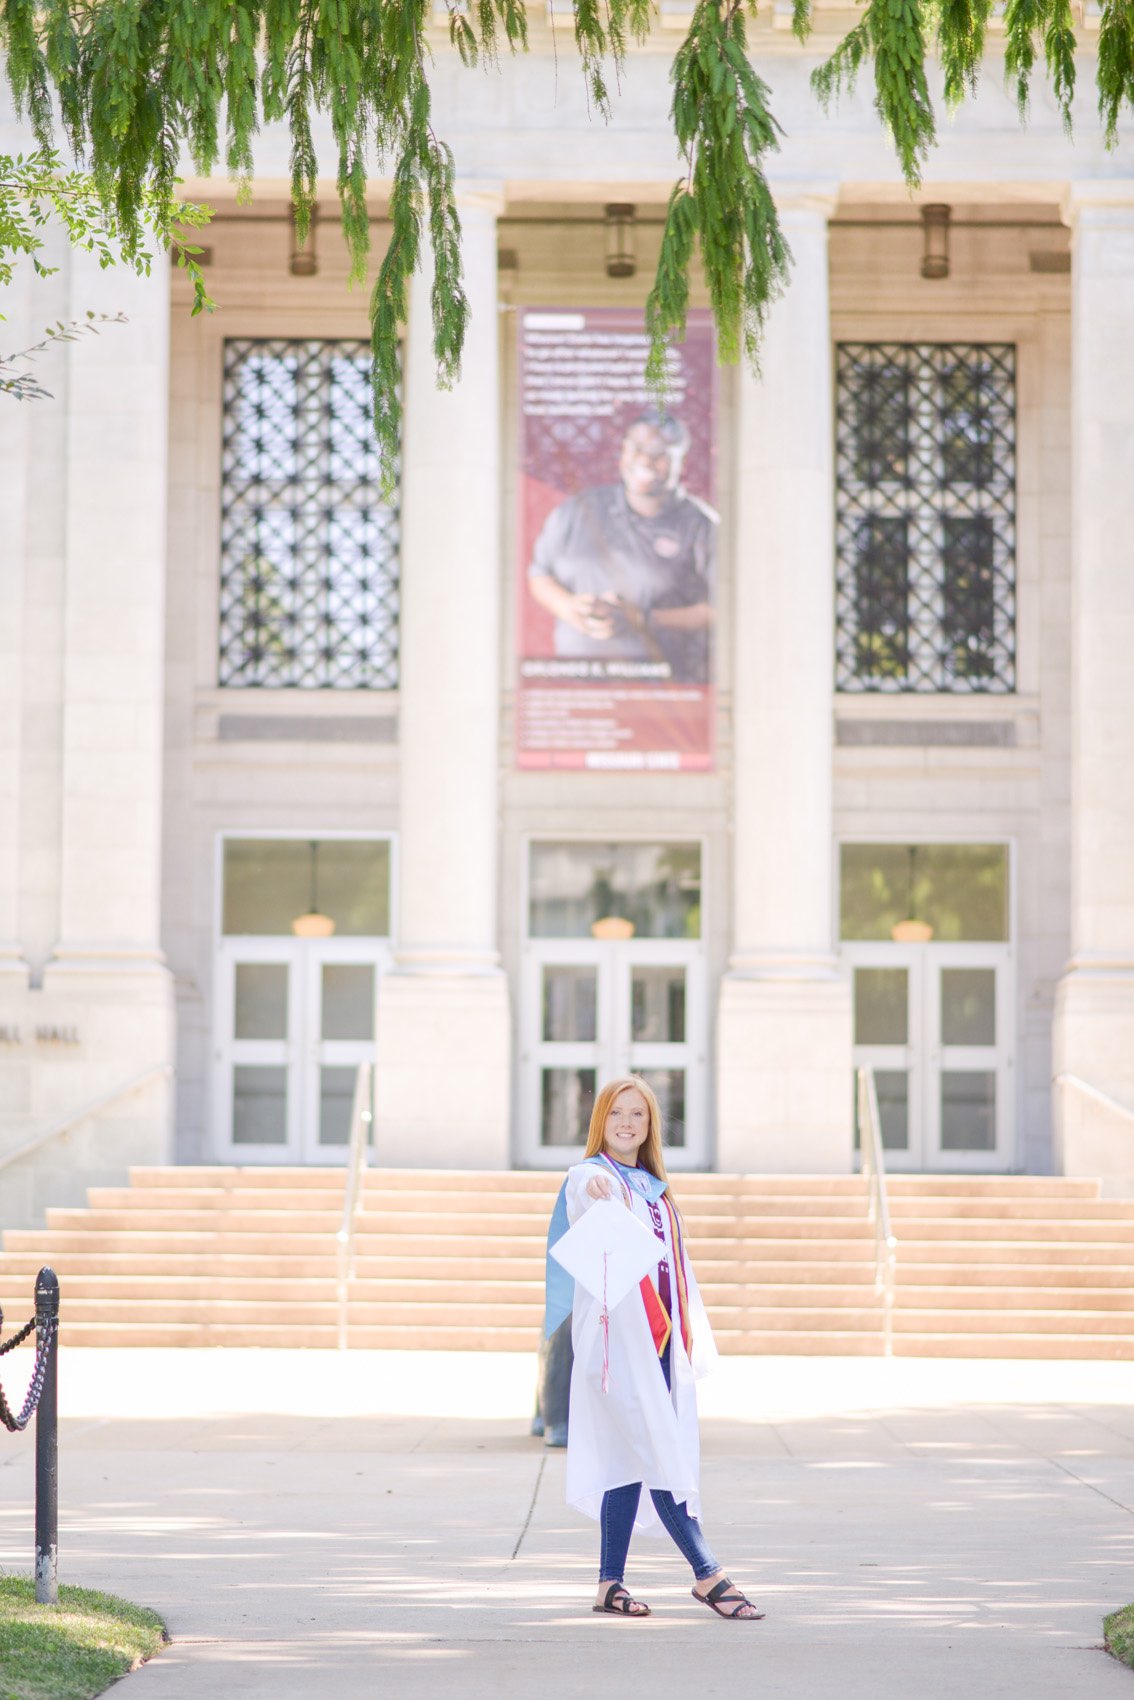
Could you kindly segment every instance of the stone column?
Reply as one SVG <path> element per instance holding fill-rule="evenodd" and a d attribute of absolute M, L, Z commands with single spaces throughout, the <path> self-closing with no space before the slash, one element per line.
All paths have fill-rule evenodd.
<path fill-rule="evenodd" d="M 92 1098 L 173 1059 L 172 983 L 159 943 L 168 409 L 169 273 L 163 261 L 146 280 L 119 266 L 103 272 L 91 255 L 72 256 L 70 317 L 80 319 L 89 311 L 124 314 L 127 323 L 104 326 L 98 336 L 84 336 L 69 348 L 65 466 L 61 858 L 59 939 L 43 980 L 52 1025 L 72 1035 L 73 1061 L 83 1063 L 83 1094 Z M 169 1129 L 166 1095 L 146 1090 L 131 1105 L 132 1134 L 119 1143 L 154 1162 L 167 1154 Z M 67 1108 L 74 1092 L 60 1087 L 60 1107 Z"/>
<path fill-rule="evenodd" d="M 850 997 L 835 961 L 832 879 L 833 635 L 834 586 L 832 377 L 827 235 L 833 196 L 809 192 L 780 198 L 780 217 L 795 260 L 789 289 L 770 315 L 759 378 L 744 370 L 738 381 L 733 682 L 734 824 L 733 954 L 721 987 L 718 1027 L 719 1167 L 726 1171 L 848 1172 L 852 1162 Z"/>
<path fill-rule="evenodd" d="M 502 203 L 495 192 L 458 187 L 470 319 L 459 381 L 449 391 L 438 390 L 432 346 L 428 272 L 413 280 L 405 367 L 400 654 L 400 822 L 398 868 L 398 934 L 394 970 L 383 979 L 378 1020 L 378 1140 L 382 1163 L 407 1166 L 504 1167 L 509 1161 L 510 1033 L 507 987 L 496 944 L 497 786 L 499 724 L 500 508 L 499 340 L 497 281 L 497 220 Z"/>
<path fill-rule="evenodd" d="M 1134 1195 L 1134 584 L 1129 544 L 1134 506 L 1134 181 L 1072 186 L 1065 208 L 1072 231 L 1072 586 L 1071 957 L 1057 991 L 1053 1043 L 1056 1076 L 1055 1145 L 1057 1164 L 1067 1173 L 1102 1174 L 1110 1190 Z"/>
<path fill-rule="evenodd" d="M 25 580 L 28 549 L 28 490 L 33 408 L 40 403 L 0 397 L 0 509 L 6 539 L 0 550 L 0 980 L 7 980 L 17 992 L 26 984 L 27 970 L 20 941 L 21 740 L 24 722 L 24 674 L 23 669 Z M 30 296 L 32 267 L 26 260 L 17 267 L 13 280 L 3 293 L 5 351 L 27 348 L 40 339 L 33 329 Z M 34 366 L 20 368 L 37 377 Z"/>

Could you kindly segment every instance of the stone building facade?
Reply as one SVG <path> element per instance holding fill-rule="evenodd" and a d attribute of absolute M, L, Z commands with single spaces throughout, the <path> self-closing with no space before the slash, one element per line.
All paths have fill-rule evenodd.
<path fill-rule="evenodd" d="M 671 1117 L 674 1167 L 837 1173 L 854 1165 L 852 1066 L 874 1066 L 891 1163 L 918 1170 L 1103 1173 L 1118 1192 L 1134 1177 L 1134 586 L 1134 179 L 1126 147 L 1108 156 L 1085 109 L 1072 147 L 1042 93 L 1025 133 L 991 63 L 981 95 L 948 124 L 918 196 L 907 195 L 865 94 L 824 117 L 807 89 L 817 54 L 792 43 L 776 10 L 753 40 L 786 134 L 771 177 L 794 258 L 792 287 L 771 313 L 761 375 L 728 368 L 718 378 L 716 497 L 719 514 L 713 761 L 701 771 L 524 768 L 516 762 L 520 327 L 526 310 L 642 309 L 675 164 L 666 117 L 669 37 L 633 56 L 610 125 L 592 121 L 579 83 L 537 29 L 532 55 L 487 74 L 465 72 L 438 46 L 436 109 L 456 154 L 471 326 L 459 383 L 435 387 L 424 278 L 415 283 L 404 351 L 405 436 L 395 505 L 367 519 L 366 569 L 307 640 L 307 671 L 250 666 L 303 625 L 298 512 L 314 502 L 330 559 L 358 484 L 374 478 L 356 393 L 367 293 L 351 289 L 330 186 L 321 198 L 313 269 L 291 266 L 286 136 L 264 134 L 250 206 L 220 182 L 187 187 L 218 208 L 207 237 L 215 315 L 191 320 L 181 277 L 140 280 L 59 248 L 54 277 L 18 272 L 1 305 L 11 347 L 91 308 L 127 318 L 43 358 L 51 400 L 0 409 L 0 1152 L 37 1145 L 0 1175 L 10 1221 L 138 1161 L 307 1163 L 341 1159 L 344 1105 L 359 1061 L 376 1062 L 378 1160 L 448 1168 L 562 1165 L 597 1079 L 634 1067 L 656 1082 Z M 950 208 L 947 277 L 924 277 L 927 204 Z M 609 277 L 610 206 L 632 207 L 633 275 Z M 249 566 L 232 537 L 252 524 L 274 578 Z M 311 910 L 336 922 L 328 937 L 298 936 L 290 922 Z M 384 240 L 384 184 L 373 183 L 375 254 Z"/>

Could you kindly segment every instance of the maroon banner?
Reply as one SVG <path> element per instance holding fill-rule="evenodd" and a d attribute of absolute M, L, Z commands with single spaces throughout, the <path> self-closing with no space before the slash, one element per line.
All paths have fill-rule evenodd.
<path fill-rule="evenodd" d="M 714 765 L 714 616 L 718 517 L 715 510 L 716 370 L 711 315 L 692 310 L 684 343 L 672 351 L 666 406 L 660 411 L 644 382 L 648 343 L 641 311 L 620 308 L 522 309 L 519 315 L 520 459 L 517 584 L 517 762 L 522 769 L 706 771 Z"/>

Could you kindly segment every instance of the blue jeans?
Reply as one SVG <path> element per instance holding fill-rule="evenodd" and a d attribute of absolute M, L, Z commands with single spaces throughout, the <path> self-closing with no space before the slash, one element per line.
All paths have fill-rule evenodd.
<path fill-rule="evenodd" d="M 603 1496 L 600 1518 L 601 1541 L 600 1580 L 622 1582 L 634 1522 L 640 1499 L 642 1484 L 637 1482 L 610 1489 Z M 677 1503 L 669 1490 L 651 1489 L 651 1499 L 661 1521 L 682 1554 L 692 1567 L 696 1580 L 704 1580 L 721 1568 L 708 1546 L 699 1521 L 690 1515 L 685 1503 Z M 660 1362 L 668 1388 L 670 1385 L 670 1349 L 668 1344 Z"/>
<path fill-rule="evenodd" d="M 600 1580 L 622 1582 L 633 1526 L 639 1503 L 642 1483 L 634 1483 L 608 1490 L 603 1497 L 600 1520 L 601 1535 Z M 669 1491 L 650 1490 L 653 1504 L 664 1526 L 691 1567 L 696 1580 L 704 1580 L 721 1569 L 708 1546 L 699 1521 L 690 1515 L 685 1504 L 676 1502 Z"/>

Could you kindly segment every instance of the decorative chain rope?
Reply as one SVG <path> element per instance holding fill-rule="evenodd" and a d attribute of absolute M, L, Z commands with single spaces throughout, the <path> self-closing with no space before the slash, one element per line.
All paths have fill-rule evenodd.
<path fill-rule="evenodd" d="M 36 1325 L 36 1318 L 33 1316 L 28 1323 L 6 1342 L 0 1345 L 0 1357 L 22 1343 L 33 1331 Z M 2 1326 L 3 1314 L 0 1310 L 0 1326 Z"/>
<path fill-rule="evenodd" d="M 37 1347 L 34 1366 L 26 1398 L 18 1415 L 14 1413 L 9 1405 L 2 1386 L 0 1386 L 0 1422 L 10 1432 L 20 1432 L 26 1428 L 38 1405 L 58 1326 L 56 1317 L 48 1317 Z M 0 1347 L 0 1356 L 9 1351 L 29 1337 L 36 1327 L 36 1320 L 34 1316 L 28 1323 Z"/>

